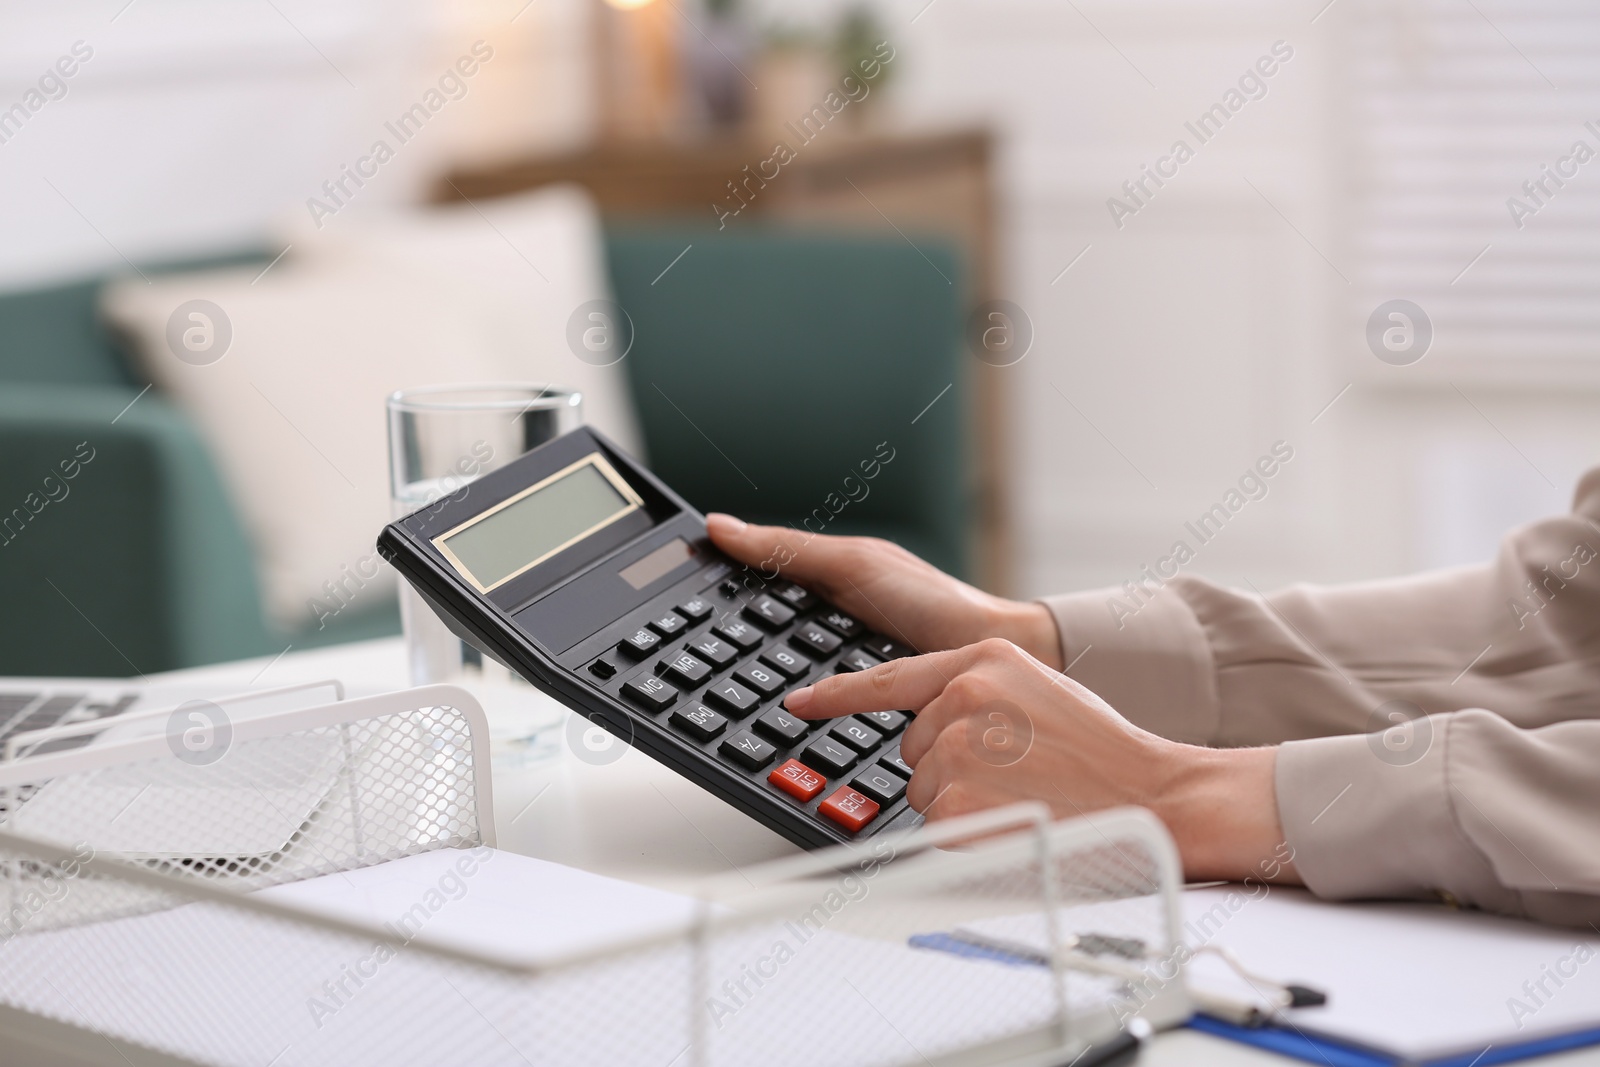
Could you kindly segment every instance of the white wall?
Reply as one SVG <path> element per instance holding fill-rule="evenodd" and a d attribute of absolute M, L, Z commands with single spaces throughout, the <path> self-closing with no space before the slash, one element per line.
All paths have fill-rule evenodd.
<path fill-rule="evenodd" d="M 291 0 L 222 5 L 190 0 L 106 0 L 63 9 L 10 5 L 0 16 L 0 109 L 17 101 L 77 40 L 94 52 L 67 84 L 68 94 L 43 106 L 0 150 L 0 286 L 10 287 L 132 262 L 230 249 L 267 238 L 275 218 L 303 214 L 322 184 L 383 136 L 383 123 L 408 107 L 481 38 L 495 54 L 467 84 L 467 94 L 443 108 L 351 202 L 351 210 L 411 200 L 444 162 L 484 154 L 505 143 L 557 143 L 582 136 L 589 123 L 585 4 L 572 0 L 478 0 L 472 3 L 354 0 L 331 6 Z"/>
<path fill-rule="evenodd" d="M 1190 570 L 1241 586 L 1374 576 L 1483 558 L 1507 526 L 1566 506 L 1575 477 L 1600 453 L 1600 399 L 1589 386 L 1510 371 L 1491 384 L 1449 370 L 1444 320 L 1428 377 L 1380 364 L 1366 347 L 1360 251 L 1353 239 L 1355 155 L 1367 131 L 1350 107 L 1345 84 L 1359 0 L 1341 3 L 1311 22 L 1326 2 L 967 0 L 906 0 L 895 5 L 906 47 L 897 105 L 920 121 L 985 118 L 1001 129 L 1006 293 L 1031 314 L 1039 334 L 1033 352 L 1012 370 L 1014 485 L 1022 536 L 1019 583 L 1027 593 L 1119 583 L 1153 561 L 1277 439 L 1291 443 L 1296 455 L 1272 480 L 1269 498 L 1246 506 L 1196 557 Z M 1183 129 L 1279 39 L 1295 49 L 1260 99 L 1249 103 L 1203 147 Z M 1194 159 L 1119 230 L 1105 202 L 1179 136 L 1198 148 Z"/>

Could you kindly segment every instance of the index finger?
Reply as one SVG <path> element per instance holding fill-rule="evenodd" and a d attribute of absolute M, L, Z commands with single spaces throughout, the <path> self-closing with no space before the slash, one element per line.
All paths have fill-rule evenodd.
<path fill-rule="evenodd" d="M 803 719 L 818 719 L 865 712 L 891 710 L 918 710 L 938 696 L 949 682 L 967 667 L 972 655 L 969 647 L 892 660 L 864 671 L 830 676 L 790 693 L 785 702 L 786 709 Z"/>

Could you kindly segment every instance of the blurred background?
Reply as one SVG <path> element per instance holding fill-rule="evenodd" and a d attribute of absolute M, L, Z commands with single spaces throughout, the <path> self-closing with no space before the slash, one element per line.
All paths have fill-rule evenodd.
<path fill-rule="evenodd" d="M 113 0 L 6 8 L 0 29 L 0 672 L 131 674 L 397 631 L 392 577 L 370 550 L 387 510 L 381 397 L 398 387 L 499 376 L 579 385 L 592 421 L 637 449 L 695 504 L 818 529 L 885 533 L 990 589 L 1021 597 L 1135 581 L 1183 539 L 1195 552 L 1183 570 L 1247 588 L 1376 577 L 1485 559 L 1508 526 L 1566 508 L 1576 477 L 1600 451 L 1600 83 L 1600 8 L 1574 0 L 887 0 L 865 5 L 808 0 L 475 0 L 468 2 Z M 575 314 L 596 298 L 624 308 L 632 346 L 613 368 L 597 368 L 571 340 Z M 193 300 L 221 309 L 228 336 L 184 349 L 182 325 Z M 885 446 L 895 455 L 859 501 L 842 479 Z M 1221 505 L 1204 538 L 1188 528 Z"/>

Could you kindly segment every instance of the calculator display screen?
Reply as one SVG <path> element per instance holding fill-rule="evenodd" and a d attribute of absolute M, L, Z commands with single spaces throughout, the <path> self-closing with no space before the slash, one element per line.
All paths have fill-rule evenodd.
<path fill-rule="evenodd" d="M 433 540 L 434 544 L 453 566 L 482 592 L 489 591 L 642 507 L 642 499 L 601 455 L 591 454 Z"/>

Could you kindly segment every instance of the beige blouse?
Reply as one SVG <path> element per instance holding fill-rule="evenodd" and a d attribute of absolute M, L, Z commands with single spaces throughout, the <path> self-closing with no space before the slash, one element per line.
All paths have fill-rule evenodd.
<path fill-rule="evenodd" d="M 1600 467 L 1579 481 L 1572 515 L 1544 520 L 1509 533 L 1493 563 L 1403 578 L 1335 587 L 1296 586 L 1263 597 L 1227 590 L 1189 576 L 1149 579 L 1141 589 L 1105 590 L 1049 598 L 1071 674 L 1139 725 L 1173 739 L 1215 746 L 1279 745 L 1275 788 L 1285 834 L 1307 887 L 1325 898 L 1431 897 L 1552 923 L 1600 927 Z"/>

